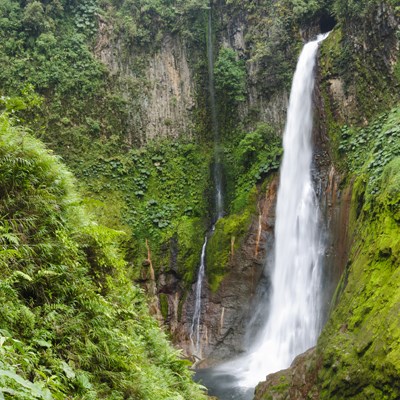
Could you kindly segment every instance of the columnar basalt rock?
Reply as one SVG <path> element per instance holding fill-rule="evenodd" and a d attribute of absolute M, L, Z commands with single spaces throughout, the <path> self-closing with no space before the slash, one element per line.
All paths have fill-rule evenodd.
<path fill-rule="evenodd" d="M 145 54 L 143 50 L 127 48 L 127 45 L 122 43 L 122 38 L 115 35 L 113 28 L 108 22 L 100 18 L 99 25 L 99 31 L 94 51 L 97 58 L 105 64 L 113 76 L 124 95 L 129 108 L 130 130 L 127 140 L 130 144 L 138 144 L 142 145 L 155 138 L 160 139 L 164 137 L 175 138 L 180 136 L 191 137 L 193 130 L 193 111 L 196 105 L 195 90 L 195 84 L 193 69 L 189 63 L 185 44 L 178 35 L 165 34 L 159 49 L 151 51 L 150 54 Z"/>

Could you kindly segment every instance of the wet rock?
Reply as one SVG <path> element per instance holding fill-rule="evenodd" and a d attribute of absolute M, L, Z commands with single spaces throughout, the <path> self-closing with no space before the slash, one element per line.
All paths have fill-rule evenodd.
<path fill-rule="evenodd" d="M 201 353 L 195 355 L 203 361 L 196 364 L 200 367 L 210 366 L 243 351 L 244 340 L 247 328 L 251 321 L 251 317 L 254 313 L 254 303 L 258 301 L 260 281 L 264 288 L 269 286 L 268 278 L 264 276 L 265 268 L 265 260 L 272 255 L 273 236 L 275 216 L 275 208 L 278 178 L 276 177 L 259 196 L 257 206 L 258 213 L 253 216 L 249 229 L 240 246 L 231 256 L 226 267 L 226 273 L 216 292 L 212 292 L 206 284 L 203 291 L 200 335 Z M 183 303 L 181 319 L 174 334 L 175 341 L 188 355 L 195 351 L 189 334 L 191 327 L 195 301 L 194 296 L 195 284 Z"/>
<path fill-rule="evenodd" d="M 319 400 L 319 393 L 313 388 L 317 378 L 316 359 L 316 349 L 312 348 L 295 358 L 290 368 L 267 376 L 266 381 L 261 383 L 256 387 L 254 400 L 259 400 Z"/>

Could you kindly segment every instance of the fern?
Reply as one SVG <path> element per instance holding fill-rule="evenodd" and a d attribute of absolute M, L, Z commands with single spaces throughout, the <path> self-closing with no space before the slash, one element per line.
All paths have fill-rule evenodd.
<path fill-rule="evenodd" d="M 88 217 L 74 188 L 74 181 L 68 170 L 37 140 L 12 125 L 6 115 L 1 115 L 0 123 L 0 327 L 0 399 L 12 396 L 22 400 L 43 399 L 109 399 L 142 398 L 153 400 L 172 398 L 204 399 L 202 392 L 192 381 L 190 373 L 177 352 L 172 349 L 155 321 L 149 315 L 145 298 L 141 290 L 133 285 L 131 273 L 120 249 L 120 242 L 125 240 L 125 233 L 98 225 Z"/>

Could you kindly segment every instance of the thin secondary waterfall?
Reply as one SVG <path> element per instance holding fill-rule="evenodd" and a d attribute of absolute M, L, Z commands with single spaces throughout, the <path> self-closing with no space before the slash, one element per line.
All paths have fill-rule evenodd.
<path fill-rule="evenodd" d="M 326 34 L 318 36 L 317 40 L 307 43 L 301 52 L 293 80 L 286 125 L 283 140 L 284 154 L 280 172 L 280 182 L 277 200 L 275 236 L 275 253 L 271 277 L 272 291 L 268 303 L 258 305 L 269 310 L 268 316 L 257 335 L 252 336 L 248 351 L 243 355 L 212 370 L 209 374 L 210 387 L 214 385 L 219 388 L 218 396 L 222 399 L 252 399 L 252 391 L 258 382 L 264 380 L 267 374 L 289 367 L 295 356 L 303 352 L 315 344 L 321 328 L 321 311 L 322 307 L 321 290 L 321 263 L 324 252 L 318 202 L 314 191 L 311 174 L 312 160 L 312 135 L 313 117 L 312 98 L 314 86 L 314 71 L 319 43 L 326 38 Z M 222 380 L 229 381 L 225 386 L 221 385 Z M 264 315 L 261 311 L 256 315 Z"/>
<path fill-rule="evenodd" d="M 201 305 L 202 285 L 205 273 L 205 259 L 206 249 L 208 238 L 206 235 L 202 248 L 200 263 L 195 290 L 195 306 L 194 311 L 190 333 L 190 339 L 195 351 L 197 356 L 201 357 L 200 350 L 201 352 L 200 343 L 200 327 L 201 309 Z"/>
<path fill-rule="evenodd" d="M 213 220 L 213 226 L 210 232 L 210 236 L 214 231 L 216 222 L 223 217 L 224 210 L 223 199 L 221 159 L 219 141 L 220 141 L 215 98 L 214 75 L 214 63 L 212 33 L 212 10 L 210 5 L 208 15 L 207 38 L 207 49 L 209 80 L 209 95 L 211 118 L 211 124 L 214 142 L 214 153 L 213 176 L 215 191 L 214 196 L 215 202 L 214 206 L 215 210 L 215 214 Z M 195 304 L 190 333 L 190 339 L 196 355 L 201 358 L 200 334 L 201 312 L 202 303 L 201 300 L 203 283 L 205 272 L 205 258 L 208 239 L 208 235 L 206 235 L 202 248 L 199 269 L 195 289 Z"/>

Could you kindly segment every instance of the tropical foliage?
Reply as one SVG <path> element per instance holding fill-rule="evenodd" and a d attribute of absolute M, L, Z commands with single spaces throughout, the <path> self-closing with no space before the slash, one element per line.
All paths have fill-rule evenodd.
<path fill-rule="evenodd" d="M 169 346 L 166 338 L 148 312 L 144 295 L 132 282 L 140 276 L 147 253 L 146 242 L 150 244 L 155 268 L 170 268 L 170 252 L 177 250 L 174 266 L 182 287 L 191 287 L 211 209 L 210 167 L 213 156 L 207 100 L 207 66 L 205 51 L 208 0 L 31 0 L 0 0 L 0 107 L 3 112 L 0 123 L 0 397 L 56 399 L 199 399 L 205 397 L 192 381 L 185 361 Z M 329 0 L 270 0 L 250 1 L 228 0 L 214 3 L 215 44 L 223 35 L 225 14 L 245 21 L 245 49 L 239 54 L 226 45 L 215 45 L 215 78 L 224 172 L 225 215 L 218 223 L 207 253 L 210 286 L 215 291 L 223 278 L 232 247 L 235 251 L 251 220 L 257 192 L 277 169 L 282 151 L 277 127 L 260 122 L 261 110 L 246 108 L 254 86 L 266 102 L 289 87 L 301 41 L 298 29 L 323 15 L 333 15 L 341 25 L 323 45 L 321 65 L 326 79 L 343 78 L 346 95 L 353 88 L 359 111 L 354 121 L 338 122 L 328 115 L 328 129 L 335 144 L 340 168 L 358 175 L 359 218 L 365 218 L 370 209 L 386 218 L 385 235 L 389 238 L 398 205 L 398 97 L 392 89 L 400 82 L 400 65 L 380 57 L 387 43 L 378 41 L 380 35 L 356 24 L 374 19 L 379 2 L 372 0 L 355 1 Z M 191 135 L 147 142 L 141 137 L 143 111 L 140 104 L 149 85 L 145 73 L 150 56 L 170 37 L 178 38 L 185 47 L 196 84 L 196 107 Z M 125 78 L 120 70 L 110 72 L 100 60 L 104 55 L 98 45 L 101 41 L 128 71 Z M 385 267 L 398 255 L 398 248 L 383 241 L 372 252 Z M 41 139 L 67 163 L 79 181 L 34 137 Z M 161 295 L 161 314 L 167 316 L 166 294 Z M 384 2 L 399 13 L 399 0 Z M 371 47 L 358 54 L 358 39 Z M 365 232 L 364 239 L 372 244 L 372 234 Z M 354 327 L 360 322 L 355 311 Z"/>
<path fill-rule="evenodd" d="M 149 313 L 144 295 L 132 282 L 132 275 L 118 246 L 125 234 L 96 224 L 87 214 L 74 188 L 75 182 L 70 172 L 37 140 L 21 128 L 14 126 L 4 113 L 0 118 L 0 283 L 0 398 L 36 399 L 164 399 L 205 398 L 192 380 L 186 362 L 169 345 L 165 336 Z"/>

